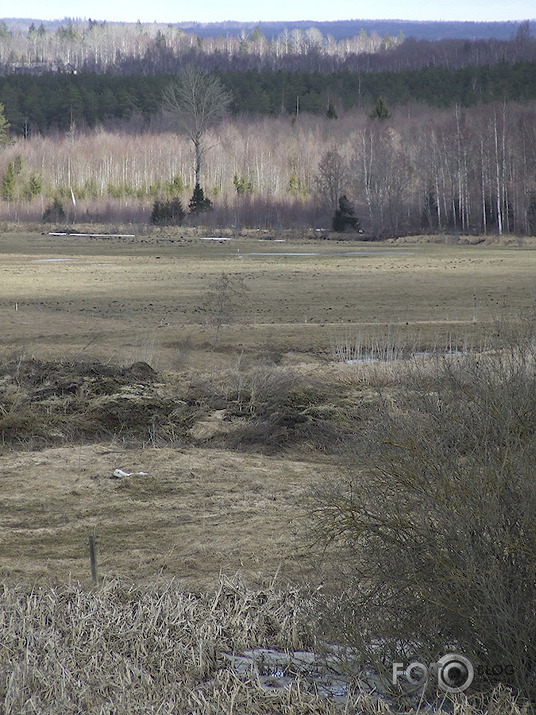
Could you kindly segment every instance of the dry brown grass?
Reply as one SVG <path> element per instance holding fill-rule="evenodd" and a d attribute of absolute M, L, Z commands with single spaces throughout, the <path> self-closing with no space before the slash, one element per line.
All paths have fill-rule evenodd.
<path fill-rule="evenodd" d="M 396 344 L 416 349 L 453 344 L 482 345 L 497 314 L 523 311 L 532 305 L 535 251 L 491 245 L 381 244 L 340 243 L 284 236 L 285 242 L 257 241 L 258 233 L 221 243 L 201 240 L 193 230 L 127 239 L 95 239 L 16 233 L 0 236 L 0 311 L 3 363 L 11 378 L 1 377 L 0 431 L 5 445 L 0 464 L 5 480 L 3 513 L 13 515 L 14 500 L 28 517 L 18 531 L 10 519 L 5 544 L 4 574 L 30 579 L 38 575 L 63 580 L 71 570 L 77 578 L 85 578 L 87 527 L 97 527 L 102 569 L 128 576 L 137 571 L 143 580 L 163 569 L 204 583 L 213 581 L 220 570 L 244 570 L 256 580 L 264 568 L 273 574 L 281 563 L 293 578 L 311 574 L 312 565 L 294 545 L 302 489 L 343 451 L 347 430 L 373 406 L 375 387 L 388 386 L 397 375 L 397 362 L 333 366 L 331 346 L 340 336 L 361 337 L 363 345 L 386 345 L 396 332 Z M 213 351 L 214 330 L 199 311 L 206 286 L 223 270 L 241 274 L 251 289 L 237 323 L 223 328 L 220 349 Z M 154 384 L 141 380 L 93 379 L 86 369 L 96 358 L 117 372 L 141 358 L 162 372 Z M 42 369 L 42 382 L 28 385 L 16 370 L 31 363 L 32 354 Z M 108 478 L 115 467 L 150 473 L 148 478 L 115 483 Z M 16 454 L 5 447 L 59 446 L 39 453 Z M 280 453 L 268 459 L 253 453 L 272 448 Z M 311 253 L 318 256 L 283 256 L 279 253 Z M 56 258 L 72 258 L 65 262 L 36 262 Z M 256 252 L 272 252 L 268 257 L 245 255 Z M 146 530 L 147 508 L 154 524 Z M 359 252 L 359 256 L 342 256 L 341 251 Z M 60 498 L 54 484 L 65 486 Z M 182 444 L 182 453 L 168 448 Z"/>
<path fill-rule="evenodd" d="M 4 713 L 133 712 L 206 712 L 202 703 L 222 690 L 230 700 L 239 680 L 219 671 L 224 667 L 223 651 L 232 653 L 270 641 L 283 649 L 310 645 L 312 636 L 308 631 L 305 604 L 296 590 L 278 594 L 269 588 L 252 594 L 240 584 L 222 581 L 216 595 L 198 596 L 184 593 L 173 581 L 161 590 L 141 589 L 132 584 L 112 579 L 92 592 L 71 584 L 55 589 L 38 588 L 33 590 L 5 587 L 2 594 L 2 656 L 0 692 Z M 264 700 L 263 695 L 250 688 L 248 698 Z"/>
<path fill-rule="evenodd" d="M 422 347 L 459 339 L 479 343 L 483 328 L 501 312 L 526 310 L 532 306 L 535 252 L 523 248 L 490 246 L 460 246 L 425 244 L 366 244 L 328 242 L 308 239 L 276 243 L 243 237 L 219 244 L 179 232 L 173 236 L 130 239 L 96 239 L 18 234 L 3 236 L 0 241 L 2 260 L 0 291 L 1 348 L 26 350 L 41 357 L 72 358 L 76 353 L 124 364 L 143 358 L 159 369 L 176 369 L 177 341 L 190 337 L 193 363 L 208 370 L 220 361 L 228 365 L 228 355 L 255 354 L 266 344 L 284 354 L 293 351 L 306 356 L 329 356 L 333 336 L 381 331 L 397 324 L 401 337 L 419 341 Z M 251 290 L 233 325 L 222 329 L 222 351 L 210 352 L 215 333 L 201 310 L 208 284 L 223 271 L 241 275 Z M 319 253 L 315 256 L 284 256 L 277 253 Z M 35 262 L 35 260 L 69 258 L 63 262 Z M 273 256 L 251 256 L 260 252 L 272 252 Z M 351 256 L 340 255 L 346 251 L 359 253 Z"/>
<path fill-rule="evenodd" d="M 54 588 L 39 587 L 32 590 L 5 585 L 0 596 L 3 657 L 0 661 L 0 698 L 4 715 L 87 713 L 188 713 L 199 715 L 217 713 L 253 715 L 270 714 L 292 715 L 350 713 L 389 715 L 392 711 L 386 701 L 350 690 L 345 702 L 338 704 L 314 693 L 314 676 L 297 678 L 285 689 L 264 689 L 254 671 L 249 675 L 240 675 L 225 654 L 236 654 L 263 645 L 289 652 L 314 648 L 314 604 L 297 589 L 276 590 L 270 586 L 251 592 L 241 582 L 222 579 L 215 593 L 200 595 L 185 593 L 175 581 L 162 587 L 142 589 L 131 583 L 115 579 L 89 591 L 73 583 Z M 462 715 L 494 714 L 519 715 L 522 711 L 508 693 L 497 689 L 475 706 L 465 698 L 455 699 L 452 712 Z"/>
<path fill-rule="evenodd" d="M 281 583 L 333 590 L 331 565 L 303 545 L 307 522 L 305 495 L 311 483 L 328 477 L 356 454 L 346 450 L 345 441 L 374 408 L 376 390 L 397 386 L 398 362 L 351 365 L 333 363 L 332 345 L 342 339 L 376 347 L 401 346 L 401 353 L 447 345 L 480 346 L 487 341 L 498 316 L 508 319 L 532 308 L 536 253 L 525 246 L 337 243 L 285 236 L 286 243 L 257 242 L 256 236 L 236 237 L 225 243 L 203 241 L 192 231 L 119 239 L 61 238 L 23 233 L 0 236 L 0 352 L 3 369 L 0 377 L 1 568 L 6 609 L 16 615 L 1 623 L 13 636 L 2 679 L 4 712 L 127 712 L 136 712 L 136 702 L 146 703 L 138 712 L 334 713 L 334 704 L 313 699 L 298 688 L 276 698 L 222 666 L 217 656 L 227 618 L 219 607 L 208 617 L 214 596 L 187 597 L 184 590 L 208 593 L 217 588 L 221 573 L 240 573 L 256 589 L 277 573 Z M 223 326 L 219 349 L 213 350 L 214 331 L 200 310 L 207 285 L 223 271 L 240 274 L 251 289 L 234 326 Z M 188 618 L 197 650 L 179 645 L 189 642 L 171 615 L 168 636 L 150 614 L 159 602 Z M 495 693 L 487 703 L 453 705 L 457 713 L 518 713 L 506 696 Z M 96 536 L 100 587 L 90 588 L 88 534 Z M 152 651 L 134 640 L 133 614 L 146 622 Z M 141 359 L 160 372 L 152 377 L 132 374 L 130 366 Z M 69 602 L 78 615 L 60 632 L 54 614 L 67 619 Z M 115 468 L 148 474 L 111 479 Z M 202 639 L 203 623 L 216 631 L 211 646 Z M 381 712 L 383 706 L 362 700 L 362 712 Z M 100 657 L 99 629 L 112 646 Z M 170 680 L 167 657 L 179 665 L 176 680 Z M 235 614 L 237 622 L 253 623 L 247 609 Z M 78 651 L 78 638 L 88 645 L 90 656 Z M 278 634 L 268 645 L 288 648 Z M 180 634 L 178 647 L 172 647 L 171 633 Z M 358 256 L 342 256 L 341 251 L 362 251 Z M 127 658 L 120 659 L 124 632 Z M 102 682 L 95 673 L 103 667 L 107 674 Z M 275 255 L 312 252 L 317 256 Z M 267 251 L 268 257 L 247 255 Z"/>

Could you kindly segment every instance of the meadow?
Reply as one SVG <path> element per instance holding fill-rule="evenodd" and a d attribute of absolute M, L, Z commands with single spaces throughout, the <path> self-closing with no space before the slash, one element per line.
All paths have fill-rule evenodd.
<path fill-rule="evenodd" d="M 400 366 L 432 356 L 487 351 L 499 329 L 532 313 L 534 307 L 536 254 L 530 240 L 511 237 L 481 241 L 450 236 L 369 243 L 325 240 L 317 234 L 213 233 L 178 228 L 133 235 L 52 236 L 47 233 L 6 232 L 0 235 L 0 472 L 2 481 L 0 569 L 5 597 L 19 614 L 28 592 L 62 605 L 64 597 L 95 613 L 85 600 L 101 595 L 116 620 L 125 600 L 164 603 L 173 589 L 203 599 L 222 588 L 222 577 L 238 580 L 233 603 L 255 600 L 251 593 L 297 593 L 337 595 L 331 555 L 312 543 L 309 528 L 310 491 L 358 466 L 359 460 L 346 443 L 375 407 L 378 394 L 396 387 Z M 220 706 L 214 705 L 221 671 L 221 645 L 215 636 L 212 654 L 187 683 L 188 701 L 174 691 L 164 710 L 157 709 L 158 677 L 130 673 L 98 692 L 87 689 L 76 707 L 88 712 L 132 712 L 126 693 L 133 678 L 148 698 L 143 712 L 172 711 L 179 704 L 189 712 L 331 712 L 329 703 L 288 695 L 286 704 L 266 705 L 263 689 L 247 696 L 235 675 L 222 688 Z M 50 687 L 64 698 L 59 709 L 45 710 L 46 693 L 21 666 L 10 671 L 12 685 L 1 691 L 10 712 L 62 712 L 73 708 L 68 681 Z M 241 281 L 245 289 L 222 324 L 217 345 L 214 308 L 206 301 L 223 274 Z M 312 616 L 304 609 L 294 642 L 283 624 L 272 647 L 313 647 L 308 631 Z M 91 533 L 97 544 L 97 586 L 93 585 L 87 543 Z M 270 646 L 270 633 L 256 627 L 248 644 Z M 248 639 L 232 635 L 225 647 L 241 649 Z M 219 612 L 211 600 L 196 604 L 203 614 Z M 81 683 L 96 664 L 74 668 Z M 368 703 L 366 712 L 387 712 L 387 704 Z M 212 695 L 195 689 L 208 678 Z M 17 678 L 27 699 L 15 696 Z M 131 659 L 138 664 L 146 657 L 138 652 Z M 25 655 L 13 645 L 19 664 Z M 251 623 L 250 610 L 241 614 Z"/>

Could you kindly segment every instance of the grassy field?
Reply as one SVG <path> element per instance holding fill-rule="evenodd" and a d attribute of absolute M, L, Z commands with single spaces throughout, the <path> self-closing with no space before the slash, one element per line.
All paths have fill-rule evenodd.
<path fill-rule="evenodd" d="M 148 581 L 159 575 L 176 576 L 195 589 L 216 581 L 220 572 L 241 573 L 256 584 L 278 572 L 290 580 L 323 580 L 322 567 L 299 542 L 303 531 L 303 497 L 311 482 L 338 467 L 337 449 L 328 454 L 310 444 L 315 435 L 267 456 L 253 449 L 226 449 L 226 442 L 212 439 L 229 426 L 223 417 L 231 382 L 250 382 L 249 400 L 260 370 L 265 392 L 272 388 L 263 370 L 278 370 L 279 379 L 324 386 L 323 407 L 329 409 L 330 397 L 348 402 L 366 400 L 379 365 L 334 365 L 334 348 L 359 340 L 362 347 L 394 343 L 415 351 L 484 345 L 493 323 L 531 310 L 535 299 L 536 251 L 527 246 L 434 244 L 425 242 L 376 244 L 286 238 L 276 242 L 249 236 L 218 242 L 191 236 L 158 236 L 131 238 L 85 238 L 16 233 L 0 235 L 0 350 L 5 362 L 30 359 L 74 362 L 94 360 L 123 367 L 144 360 L 160 373 L 157 391 L 188 400 L 194 390 L 198 411 L 188 415 L 187 431 L 166 443 L 151 428 L 150 418 L 134 443 L 113 427 L 100 439 L 46 442 L 35 452 L 30 433 L 15 448 L 5 440 L 0 456 L 3 485 L 1 574 L 17 580 L 88 578 L 87 534 L 96 531 L 100 572 Z M 214 349 L 214 330 L 202 308 L 208 285 L 223 271 L 242 276 L 249 290 L 232 326 L 223 326 L 220 345 Z M 115 468 L 148 475 L 112 480 Z"/>
<path fill-rule="evenodd" d="M 88 535 L 96 537 L 98 578 L 114 594 L 127 586 L 113 586 L 115 578 L 141 589 L 175 588 L 204 595 L 218 589 L 222 574 L 241 579 L 252 589 L 303 588 L 307 594 L 335 592 L 329 555 L 309 545 L 307 496 L 313 486 L 355 467 L 355 452 L 346 450 L 345 439 L 374 406 L 377 390 L 394 384 L 400 364 L 435 349 L 438 353 L 486 348 L 498 328 L 534 311 L 536 252 L 527 240 L 432 242 L 422 238 L 409 242 L 368 243 L 263 235 L 207 237 L 172 232 L 132 237 L 83 237 L 17 233 L 0 234 L 0 446 L 0 571 L 9 608 L 21 609 L 17 588 L 39 587 L 43 603 L 63 602 L 62 590 L 91 589 Z M 247 289 L 230 325 L 223 325 L 217 347 L 205 295 L 222 272 L 241 277 Z M 10 686 L 0 692 L 11 704 L 4 712 L 31 712 L 47 693 L 34 687 L 23 670 L 11 674 Z M 257 684 L 249 690 L 227 672 L 241 698 L 237 712 L 311 712 L 309 700 L 270 708 Z M 197 712 L 233 712 L 233 691 L 227 682 L 225 704 L 217 705 L 214 692 L 197 695 L 195 710 L 188 689 L 168 701 Z M 113 683 L 105 695 L 84 692 L 84 712 L 115 697 Z M 132 674 L 127 674 L 120 691 L 125 699 Z M 66 711 L 71 697 L 59 683 Z M 364 357 L 356 364 L 341 362 L 342 357 Z M 203 677 L 218 669 L 214 660 Z M 268 644 L 265 635 L 251 640 Z M 502 712 L 517 712 L 510 703 Z M 113 476 L 119 468 L 129 476 Z"/>
<path fill-rule="evenodd" d="M 242 276 L 250 291 L 236 315 L 236 325 L 225 330 L 224 343 L 226 354 L 255 353 L 269 346 L 284 352 L 294 351 L 309 356 L 326 355 L 335 336 L 376 326 L 398 325 L 411 341 L 425 348 L 444 336 L 473 336 L 482 325 L 502 315 L 532 308 L 535 299 L 533 275 L 534 251 L 524 246 L 507 247 L 498 245 L 378 244 L 305 240 L 277 242 L 249 237 L 220 242 L 192 237 L 101 239 L 16 234 L 0 236 L 2 346 L 5 351 L 25 349 L 28 353 L 64 359 L 80 353 L 122 363 L 143 358 L 159 369 L 175 368 L 178 346 L 188 339 L 194 354 L 211 367 L 215 356 L 209 350 L 214 337 L 201 308 L 209 284 L 223 271 Z"/>

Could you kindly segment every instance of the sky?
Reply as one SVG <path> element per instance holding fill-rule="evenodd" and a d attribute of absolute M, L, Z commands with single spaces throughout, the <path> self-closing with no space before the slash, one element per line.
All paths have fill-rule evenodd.
<path fill-rule="evenodd" d="M 380 19 L 464 21 L 516 21 L 536 18 L 536 0 L 404 0 L 338 0 L 330 2 L 325 0 L 271 0 L 261 3 L 250 0 L 203 0 L 196 2 L 180 2 L 169 0 L 93 0 L 89 3 L 79 0 L 26 0 L 18 6 L 3 0 L 0 4 L 0 14 L 4 4 L 3 17 L 20 17 L 45 20 L 62 19 L 66 17 L 99 20 L 131 22 L 155 22 L 176 23 L 192 21 L 203 22 L 219 22 L 229 20 L 248 22 L 271 21 L 295 21 L 299 20 L 324 21 L 358 19 Z"/>

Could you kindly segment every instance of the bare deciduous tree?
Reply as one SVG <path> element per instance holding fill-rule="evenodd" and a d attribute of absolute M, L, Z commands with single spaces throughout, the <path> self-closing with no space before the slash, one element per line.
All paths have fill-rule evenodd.
<path fill-rule="evenodd" d="M 315 179 L 315 183 L 317 190 L 328 203 L 331 211 L 336 211 L 338 204 L 338 200 L 341 195 L 345 193 L 349 180 L 349 174 L 347 162 L 341 154 L 336 150 L 329 150 L 322 155 L 318 167 L 318 173 Z"/>
<path fill-rule="evenodd" d="M 238 309 L 248 289 L 244 283 L 242 276 L 222 272 L 210 285 L 205 298 L 204 307 L 209 316 L 210 323 L 215 326 L 216 330 L 214 345 L 217 346 L 219 342 L 221 327 L 224 325 L 229 325 L 233 323 Z"/>
<path fill-rule="evenodd" d="M 194 144 L 195 152 L 195 180 L 197 186 L 199 182 L 203 153 L 202 140 L 207 129 L 223 117 L 227 111 L 232 97 L 225 89 L 218 76 L 200 69 L 187 68 L 177 80 L 165 90 L 163 104 L 165 113 L 178 131 L 185 133 Z"/>

